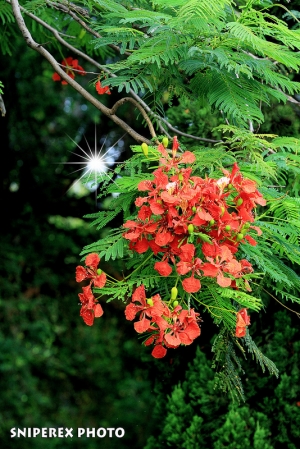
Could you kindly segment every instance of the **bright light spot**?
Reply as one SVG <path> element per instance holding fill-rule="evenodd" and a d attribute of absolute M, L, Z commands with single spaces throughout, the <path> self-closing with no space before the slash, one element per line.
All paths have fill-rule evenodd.
<path fill-rule="evenodd" d="M 19 184 L 15 182 L 12 182 L 9 187 L 9 190 L 12 192 L 17 192 L 19 189 Z"/>
<path fill-rule="evenodd" d="M 87 170 L 93 172 L 102 173 L 107 171 L 107 167 L 105 163 L 102 158 L 96 157 L 92 157 L 87 164 Z"/>

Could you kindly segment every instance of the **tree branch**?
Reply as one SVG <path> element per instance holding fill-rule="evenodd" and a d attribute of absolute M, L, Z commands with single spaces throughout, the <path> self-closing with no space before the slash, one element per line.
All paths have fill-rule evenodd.
<path fill-rule="evenodd" d="M 14 15 L 19 28 L 24 38 L 27 45 L 42 55 L 52 66 L 59 75 L 79 93 L 105 115 L 109 117 L 119 126 L 123 129 L 137 141 L 140 142 L 145 142 L 150 144 L 149 140 L 135 131 L 125 122 L 117 116 L 110 112 L 112 111 L 95 98 L 79 84 L 68 75 L 59 65 L 51 53 L 46 50 L 43 46 L 34 41 L 27 27 L 21 14 L 20 7 L 18 0 L 11 0 L 11 3 Z"/>
<path fill-rule="evenodd" d="M 142 106 L 135 100 L 133 98 L 129 97 L 124 97 L 115 103 L 113 107 L 111 109 L 111 113 L 114 114 L 120 106 L 127 102 L 130 102 L 135 105 L 135 106 L 141 113 L 143 117 L 148 125 L 152 137 L 156 137 L 156 134 L 152 123 L 149 117 Z"/>
<path fill-rule="evenodd" d="M 102 38 L 102 36 L 97 32 L 91 28 L 86 24 L 84 20 L 83 20 L 74 13 L 71 9 L 72 5 L 75 11 L 77 7 L 71 3 L 68 3 L 68 6 L 66 6 L 60 3 L 60 4 L 50 1 L 46 1 L 47 4 L 60 11 L 64 12 L 69 15 L 84 28 L 84 29 L 97 38 Z M 121 51 L 119 47 L 113 44 L 108 44 L 108 46 L 112 48 L 119 53 Z M 122 53 L 128 56 L 131 54 L 127 52 Z M 84 14 L 87 18 L 89 15 Z"/>
<path fill-rule="evenodd" d="M 147 113 L 158 122 L 158 126 L 162 133 L 167 135 L 168 138 L 172 138 L 162 125 L 163 122 L 171 132 L 172 131 L 177 135 L 181 135 L 190 139 L 212 143 L 222 142 L 222 140 L 217 140 L 199 137 L 181 131 L 171 125 L 168 121 L 151 110 L 149 106 L 130 88 L 130 93 L 137 103 L 133 103 L 139 109 L 148 125 L 152 137 L 156 137 L 155 130 Z M 89 62 L 100 70 L 105 72 L 111 77 L 117 77 L 112 72 L 89 56 L 72 45 L 63 39 L 58 31 L 38 17 L 28 11 L 18 4 L 19 9 L 23 11 L 27 16 L 34 20 L 52 33 L 57 40 L 59 42 L 74 53 Z M 46 1 L 50 6 L 57 7 L 56 9 L 60 9 L 67 14 L 69 14 L 76 20 L 71 13 L 70 9 L 63 5 L 58 5 L 50 1 Z M 84 21 L 78 22 L 90 33 L 95 36 L 102 38 L 99 34 L 87 26 Z M 72 85 L 72 83 L 62 76 L 55 65 L 55 71 L 61 75 L 68 83 Z M 10 4 L 11 0 L 5 0 Z M 95 107 L 100 108 L 92 102 Z M 119 47 L 115 48 L 120 51 Z M 30 34 L 27 28 L 27 30 L 28 34 Z M 144 110 L 142 113 L 142 107 Z M 137 104 L 141 105 L 138 107 Z M 147 142 L 143 137 L 144 141 Z M 38 51 L 35 47 L 34 49 Z"/>
<path fill-rule="evenodd" d="M 1 115 L 4 117 L 6 114 L 6 110 L 4 102 L 1 93 L 0 95 L 0 107 Z"/>

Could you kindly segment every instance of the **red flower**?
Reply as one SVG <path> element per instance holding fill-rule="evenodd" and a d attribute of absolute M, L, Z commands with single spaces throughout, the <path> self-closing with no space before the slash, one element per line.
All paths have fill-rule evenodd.
<path fill-rule="evenodd" d="M 241 338 L 239 337 L 244 337 L 246 334 L 246 328 L 249 324 L 250 326 L 250 317 L 247 313 L 247 309 L 245 307 L 238 312 L 237 313 L 236 331 L 235 336 Z"/>
<path fill-rule="evenodd" d="M 80 312 L 80 317 L 81 315 L 83 319 L 86 324 L 90 326 L 93 325 L 94 319 L 94 318 L 101 317 L 103 314 L 103 310 L 100 304 L 97 303 L 95 298 L 91 290 L 91 286 L 89 285 L 87 286 L 82 288 L 83 292 L 78 295 L 82 305 Z"/>
<path fill-rule="evenodd" d="M 137 313 L 141 312 L 138 322 L 134 323 L 134 327 L 137 332 L 142 333 L 146 331 L 149 327 L 151 322 L 148 318 L 152 318 L 154 316 L 160 316 L 164 313 L 166 306 L 161 300 L 160 295 L 156 295 L 151 298 L 149 298 L 147 303 L 144 285 L 140 285 L 135 291 L 132 296 L 132 302 L 126 307 L 125 312 L 126 319 L 132 321 L 135 317 Z M 141 304 L 135 304 L 135 302 L 139 303 Z"/>
<path fill-rule="evenodd" d="M 97 270 L 97 267 L 100 262 L 100 257 L 95 253 L 91 253 L 86 257 L 85 262 L 86 268 L 79 266 L 76 267 L 76 281 L 81 282 L 86 279 L 91 279 L 90 284 L 94 283 L 94 287 L 101 288 L 105 285 L 106 281 L 106 274 L 103 272 L 99 273 L 99 270 Z"/>
<path fill-rule="evenodd" d="M 95 85 L 95 88 L 98 94 L 100 95 L 105 94 L 105 93 L 110 95 L 111 94 L 110 90 L 108 86 L 102 87 L 101 88 L 101 84 L 100 80 L 98 80 Z"/>
<path fill-rule="evenodd" d="M 63 67 L 66 73 L 73 79 L 75 78 L 75 74 L 77 73 L 83 76 L 87 74 L 86 73 L 82 67 L 78 64 L 78 60 L 71 57 L 67 57 L 69 58 L 64 59 L 61 64 Z M 61 80 L 61 76 L 55 72 L 52 76 L 53 81 L 59 81 Z M 62 80 L 61 84 L 65 85 L 68 84 L 66 80 Z"/>
<path fill-rule="evenodd" d="M 193 293 L 197 292 L 201 289 L 201 285 L 200 281 L 192 276 L 192 277 L 184 279 L 182 282 L 182 285 L 185 291 L 189 293 Z"/>

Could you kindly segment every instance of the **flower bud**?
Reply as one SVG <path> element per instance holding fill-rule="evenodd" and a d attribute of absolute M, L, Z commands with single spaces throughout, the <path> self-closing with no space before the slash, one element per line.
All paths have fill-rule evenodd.
<path fill-rule="evenodd" d="M 165 148 L 169 147 L 168 146 L 169 141 L 167 137 L 165 137 L 162 139 L 162 143 Z"/>
<path fill-rule="evenodd" d="M 211 243 L 211 240 L 209 236 L 205 234 L 201 233 L 199 233 L 199 236 L 204 242 Z"/>
<path fill-rule="evenodd" d="M 148 155 L 148 146 L 144 141 L 141 145 L 142 150 L 145 156 L 147 157 Z"/>
<path fill-rule="evenodd" d="M 147 304 L 151 307 L 153 306 L 153 302 L 152 298 L 148 298 L 147 300 Z"/>
<path fill-rule="evenodd" d="M 174 308 L 178 306 L 179 303 L 176 299 L 173 303 L 173 306 Z"/>
<path fill-rule="evenodd" d="M 97 270 L 97 274 L 99 275 L 103 272 L 102 271 L 99 267 Z"/>
<path fill-rule="evenodd" d="M 176 287 L 172 287 L 171 292 L 171 300 L 175 300 L 177 297 L 178 293 L 178 289 Z"/>
<path fill-rule="evenodd" d="M 236 240 L 239 241 L 241 241 L 244 237 L 244 236 L 242 233 L 238 233 L 237 236 Z"/>
<path fill-rule="evenodd" d="M 231 230 L 231 226 L 230 225 L 226 225 L 225 228 L 226 231 L 230 231 Z"/>
<path fill-rule="evenodd" d="M 209 225 L 211 225 L 211 226 L 215 224 L 215 220 L 213 219 L 209 221 Z"/>
<path fill-rule="evenodd" d="M 183 181 L 184 177 L 183 179 L 183 174 L 181 173 L 179 173 L 178 177 L 179 181 Z"/>
<path fill-rule="evenodd" d="M 236 206 L 239 206 L 243 204 L 243 200 L 244 199 L 240 198 L 238 199 L 236 204 L 238 205 Z"/>
<path fill-rule="evenodd" d="M 175 157 L 177 152 L 177 150 L 179 147 L 179 143 L 177 139 L 177 136 L 174 136 L 173 141 L 172 152 L 172 156 Z"/>
<path fill-rule="evenodd" d="M 189 224 L 187 230 L 188 228 L 188 233 L 191 234 L 194 232 L 194 225 L 193 224 Z"/>
<path fill-rule="evenodd" d="M 225 211 L 225 207 L 223 206 L 221 206 L 220 210 L 221 208 L 221 212 L 220 217 L 222 217 L 224 215 Z"/>
<path fill-rule="evenodd" d="M 194 212 L 198 211 L 197 210 L 197 209 L 194 205 L 192 208 L 193 213 Z"/>
<path fill-rule="evenodd" d="M 245 229 L 249 229 L 250 225 L 251 226 L 250 222 L 246 222 L 246 224 L 245 222 L 243 226 Z"/>

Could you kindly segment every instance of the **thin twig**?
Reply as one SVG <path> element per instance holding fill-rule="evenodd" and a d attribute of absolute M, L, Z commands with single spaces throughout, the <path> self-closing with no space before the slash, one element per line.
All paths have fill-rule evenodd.
<path fill-rule="evenodd" d="M 46 50 L 43 46 L 34 41 L 27 27 L 21 14 L 20 7 L 18 0 L 11 0 L 12 7 L 15 19 L 27 45 L 42 55 L 52 66 L 57 73 L 80 94 L 104 114 L 109 117 L 119 126 L 123 129 L 137 141 L 140 142 L 145 142 L 150 144 L 149 140 L 135 131 L 124 121 L 114 114 L 111 114 L 112 111 L 95 98 L 79 84 L 66 73 L 59 65 L 51 53 Z"/>
<path fill-rule="evenodd" d="M 111 77 L 115 77 L 118 76 L 114 74 L 103 65 L 100 64 L 92 58 L 66 41 L 61 37 L 62 33 L 59 32 L 40 18 L 29 12 L 26 9 L 19 5 L 19 9 L 23 11 L 27 16 L 34 20 L 52 33 L 57 40 L 59 42 L 74 53 L 89 62 L 100 70 L 106 73 Z M 215 140 L 196 136 L 183 132 L 172 126 L 168 121 L 151 110 L 151 108 L 130 88 L 130 93 L 132 96 L 151 117 L 157 120 L 160 129 L 167 137 L 171 139 L 170 134 L 165 129 L 162 124 L 163 122 L 171 132 L 172 130 L 177 135 L 181 135 L 190 139 L 212 143 L 218 143 L 223 141 L 221 140 Z M 98 33 L 91 29 L 87 29 L 86 25 L 83 27 L 92 34 L 97 35 L 97 37 L 101 37 Z M 68 14 L 71 12 L 68 8 L 64 7 L 64 11 Z M 52 5 L 53 2 L 48 1 L 47 3 Z M 6 0 L 7 2 L 11 4 L 11 0 Z M 156 136 L 155 134 L 151 133 L 152 137 Z M 73 84 L 66 79 L 69 84 Z M 148 143 L 150 141 L 142 140 Z M 120 50 L 118 46 L 116 49 Z"/>
<path fill-rule="evenodd" d="M 102 37 L 99 33 L 94 30 L 87 25 L 86 22 L 79 17 L 69 8 L 73 4 L 68 4 L 69 6 L 62 5 L 61 3 L 59 4 L 50 1 L 46 1 L 46 5 L 47 4 L 60 11 L 64 12 L 69 15 L 77 22 L 87 31 L 95 37 L 101 39 Z M 121 51 L 119 47 L 113 44 L 108 44 L 108 46 L 112 48 L 119 53 Z M 130 53 L 126 52 L 123 53 L 128 56 L 130 55 Z"/>
<path fill-rule="evenodd" d="M 0 107 L 1 115 L 4 117 L 6 114 L 6 110 L 4 102 L 1 93 L 0 95 Z"/>
<path fill-rule="evenodd" d="M 152 137 L 156 137 L 156 134 L 152 123 L 149 117 L 142 106 L 134 99 L 130 97 L 124 97 L 115 103 L 113 107 L 111 109 L 111 113 L 114 114 L 120 106 L 127 102 L 129 102 L 135 105 L 135 106 L 141 113 L 146 122 L 147 123 Z"/>

